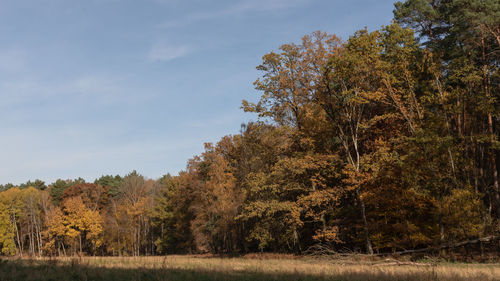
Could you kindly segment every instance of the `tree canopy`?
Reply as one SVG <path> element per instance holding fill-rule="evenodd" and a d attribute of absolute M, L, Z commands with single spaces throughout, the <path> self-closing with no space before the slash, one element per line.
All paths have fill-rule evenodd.
<path fill-rule="evenodd" d="M 500 2 L 492 0 L 407 0 L 395 3 L 394 22 L 375 31 L 359 30 L 344 41 L 332 34 L 317 31 L 303 37 L 301 42 L 284 44 L 277 50 L 264 55 L 257 69 L 260 74 L 254 85 L 259 95 L 255 103 L 242 100 L 242 110 L 254 113 L 259 120 L 243 125 L 239 134 L 222 137 L 217 143 L 206 143 L 204 152 L 189 160 L 185 170 L 176 175 L 166 175 L 157 180 L 149 179 L 134 171 L 124 176 L 103 175 L 90 184 L 81 179 L 56 181 L 47 185 L 39 179 L 18 185 L 8 184 L 0 186 L 0 251 L 3 255 L 28 254 L 35 256 L 80 254 L 103 255 L 150 255 L 170 253 L 242 253 L 262 251 L 301 253 L 314 245 L 321 244 L 339 250 L 373 253 L 426 248 L 500 233 L 499 134 L 499 105 Z"/>

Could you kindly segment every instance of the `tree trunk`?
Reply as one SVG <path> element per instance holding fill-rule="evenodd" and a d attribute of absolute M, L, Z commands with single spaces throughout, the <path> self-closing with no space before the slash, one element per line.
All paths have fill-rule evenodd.
<path fill-rule="evenodd" d="M 493 189 L 495 200 L 497 204 L 496 212 L 497 218 L 500 218 L 500 188 L 498 180 L 498 173 L 496 161 L 496 151 L 494 147 L 495 135 L 494 125 L 493 122 L 492 115 L 489 111 L 488 116 L 488 132 L 490 136 L 490 152 L 491 164 L 493 172 Z M 487 73 L 487 65 L 485 49 L 485 41 L 484 36 L 482 33 L 481 42 L 482 57 L 483 69 L 483 85 L 486 97 L 492 99 L 490 92 L 490 80 Z"/>
<path fill-rule="evenodd" d="M 366 215 L 366 210 L 365 206 L 364 201 L 361 197 L 358 190 L 356 188 L 356 194 L 360 204 L 363 223 L 363 227 L 365 239 L 366 250 L 367 254 L 373 255 L 373 250 L 371 240 L 369 236 L 369 232 L 367 220 Z"/>
<path fill-rule="evenodd" d="M 495 200 L 497 204 L 496 212 L 497 218 L 500 218 L 500 187 L 498 179 L 498 171 L 496 161 L 496 152 L 494 148 L 493 149 L 494 142 L 494 138 L 493 123 L 491 114 L 488 114 L 488 122 L 490 138 L 492 148 L 491 149 L 491 162 L 493 173 L 493 190 L 495 198 Z"/>

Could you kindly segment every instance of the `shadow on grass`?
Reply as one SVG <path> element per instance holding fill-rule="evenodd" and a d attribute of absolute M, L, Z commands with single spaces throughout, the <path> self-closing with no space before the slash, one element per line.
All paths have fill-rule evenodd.
<path fill-rule="evenodd" d="M 167 281 L 216 280 L 224 280 L 228 281 L 237 280 L 246 280 L 250 281 L 263 280 L 285 280 L 289 281 L 308 280 L 347 280 L 345 279 L 335 279 L 318 276 L 310 276 L 295 274 L 246 272 L 242 271 L 231 271 L 227 272 L 194 270 L 176 269 L 164 269 L 136 268 L 132 269 L 122 268 L 108 268 L 91 266 L 74 262 L 70 264 L 64 264 L 53 261 L 19 260 L 0 260 L 0 281 L 28 281 L 41 280 L 45 281 L 102 280 L 109 281 L 113 280 L 124 281 Z"/>

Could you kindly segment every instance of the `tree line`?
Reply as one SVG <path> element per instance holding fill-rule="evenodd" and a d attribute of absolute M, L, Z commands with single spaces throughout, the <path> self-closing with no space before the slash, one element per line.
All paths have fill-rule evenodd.
<path fill-rule="evenodd" d="M 499 141 L 498 134 L 499 107 L 500 3 L 495 0 L 409 0 L 395 3 L 394 22 L 375 31 L 359 30 L 346 40 L 320 31 L 304 36 L 300 43 L 283 44 L 277 51 L 266 54 L 257 68 L 261 74 L 254 84 L 260 95 L 256 102 L 242 101 L 242 109 L 256 114 L 260 119 L 243 125 L 239 134 L 224 136 L 216 144 L 206 143 L 204 152 L 190 159 L 185 170 L 174 176 L 166 175 L 157 180 L 147 179 L 135 171 L 125 176 L 104 176 L 89 184 L 82 179 L 57 181 L 47 186 L 39 180 L 16 187 L 10 184 L 1 187 L 0 198 L 0 249 L 5 256 L 26 253 L 33 256 L 86 254 L 91 255 L 152 255 L 170 253 L 241 253 L 263 251 L 301 253 L 312 245 L 324 244 L 334 249 L 371 253 L 424 248 L 500 233 Z"/>

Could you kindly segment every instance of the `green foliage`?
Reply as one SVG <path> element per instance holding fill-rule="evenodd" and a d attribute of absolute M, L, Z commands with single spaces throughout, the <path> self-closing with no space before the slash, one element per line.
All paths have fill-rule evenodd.
<path fill-rule="evenodd" d="M 156 230 L 158 237 L 154 242 L 158 253 L 163 254 L 169 253 L 175 251 L 179 238 L 175 228 L 176 219 L 175 206 L 175 194 L 178 183 L 176 179 L 169 175 L 166 175 L 159 179 L 156 184 L 159 185 L 158 189 L 153 199 L 153 207 L 151 210 L 152 225 Z"/>
<path fill-rule="evenodd" d="M 4 191 L 9 189 L 15 187 L 12 183 L 6 183 L 8 184 L 0 185 L 0 191 Z"/>
<path fill-rule="evenodd" d="M 117 195 L 119 190 L 119 187 L 122 183 L 123 178 L 119 175 L 114 176 L 110 175 L 104 175 L 94 181 L 94 184 L 96 184 L 100 185 L 104 187 L 108 187 L 107 192 L 109 196 L 113 197 Z"/>
<path fill-rule="evenodd" d="M 44 182 L 38 179 L 33 182 L 29 181 L 20 185 L 19 184 L 19 188 L 23 189 L 24 188 L 33 187 L 40 190 L 45 190 L 47 187 Z"/>
<path fill-rule="evenodd" d="M 50 185 L 50 195 L 52 199 L 53 202 L 57 205 L 61 202 L 62 198 L 62 193 L 63 195 L 64 190 L 70 186 L 70 183 L 67 181 L 60 179 L 58 179 L 58 180 Z"/>

